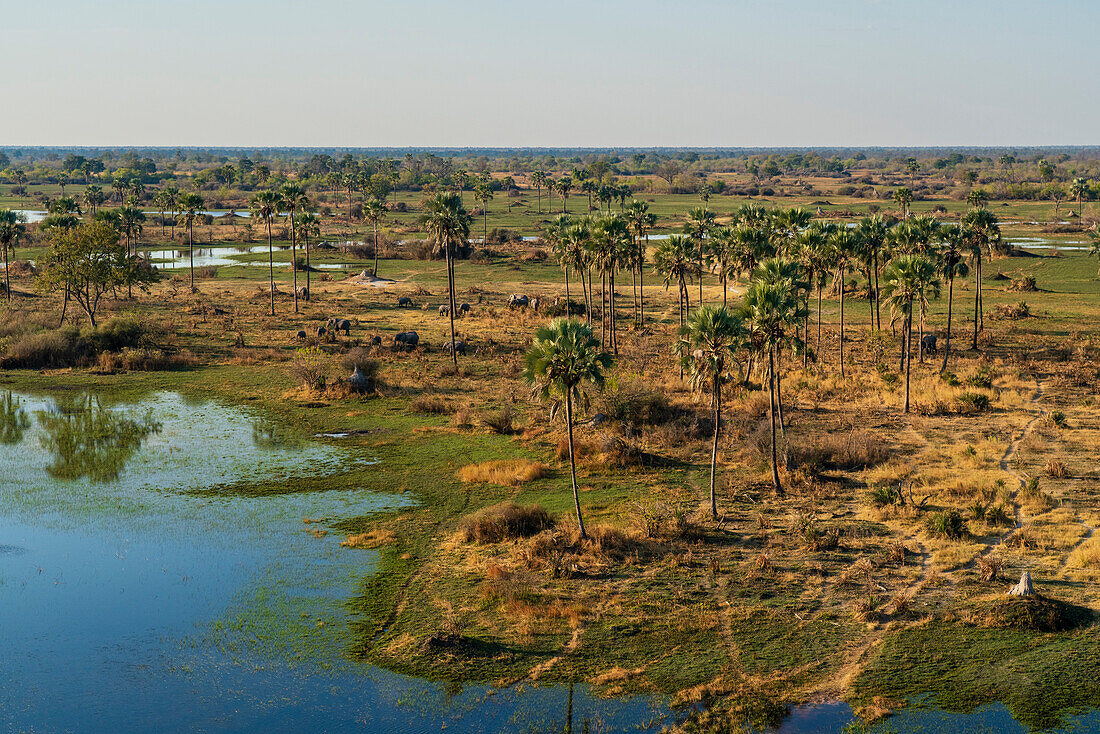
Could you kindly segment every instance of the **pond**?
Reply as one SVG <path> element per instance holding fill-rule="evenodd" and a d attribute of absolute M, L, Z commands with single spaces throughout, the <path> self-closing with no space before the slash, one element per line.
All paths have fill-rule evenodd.
<path fill-rule="evenodd" d="M 229 247 L 196 247 L 194 253 L 194 267 L 198 268 L 211 266 L 218 267 L 245 266 L 268 267 L 267 258 L 256 260 L 239 260 L 241 255 L 267 254 L 268 250 L 266 244 L 246 247 L 235 246 Z M 186 248 L 151 250 L 145 252 L 145 256 L 158 268 L 164 270 L 189 268 L 192 263 Z M 349 263 L 310 263 L 315 270 L 353 270 L 363 266 Z M 290 269 L 290 262 L 276 262 L 273 267 L 283 269 Z M 286 252 L 290 250 L 290 246 L 274 246 L 275 252 Z M 299 247 L 299 257 L 304 257 L 304 252 Z"/>
<path fill-rule="evenodd" d="M 404 506 L 406 498 L 373 492 L 370 487 L 261 496 L 230 496 L 200 491 L 230 482 L 276 480 L 292 490 L 297 479 L 368 467 L 373 458 L 342 447 L 340 438 L 323 441 L 284 430 L 243 409 L 162 392 L 125 404 L 86 394 L 57 396 L 0 392 L 0 666 L 0 730 L 116 732 L 155 728 L 247 731 L 317 729 L 383 732 L 444 728 L 454 731 L 545 730 L 550 722 L 590 722 L 596 731 L 652 731 L 676 716 L 661 697 L 600 698 L 583 686 L 496 688 L 484 685 L 453 686 L 401 676 L 350 660 L 345 653 L 347 616 L 344 604 L 374 565 L 375 551 L 341 548 L 338 538 L 305 519 L 339 519 Z"/>

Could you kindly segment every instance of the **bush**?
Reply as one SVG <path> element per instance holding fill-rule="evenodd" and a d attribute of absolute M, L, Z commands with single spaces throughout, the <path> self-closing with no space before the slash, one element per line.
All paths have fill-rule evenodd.
<path fill-rule="evenodd" d="M 1025 301 L 1020 301 L 1014 304 L 997 304 L 994 308 L 991 317 L 996 319 L 1016 320 L 1031 317 L 1029 306 Z"/>
<path fill-rule="evenodd" d="M 112 317 L 94 329 L 87 327 L 81 330 L 81 336 L 86 339 L 93 349 L 98 352 L 105 351 L 119 351 L 125 348 L 145 348 L 153 346 L 154 338 L 159 333 L 160 329 L 143 320 L 137 318 L 125 317 Z"/>
<path fill-rule="evenodd" d="M 540 505 L 525 507 L 512 502 L 505 502 L 485 508 L 462 520 L 459 526 L 460 536 L 464 542 L 489 543 L 497 543 L 507 540 L 529 537 L 553 527 L 555 522 Z"/>
<path fill-rule="evenodd" d="M 323 391 L 327 385 L 328 377 L 328 369 L 327 356 L 324 351 L 317 347 L 305 347 L 297 350 L 296 356 L 287 370 L 305 387 L 311 390 Z"/>
<path fill-rule="evenodd" d="M 1035 292 L 1038 290 L 1037 285 L 1036 278 L 1032 276 L 1028 276 L 1018 279 L 1013 279 L 1007 289 L 1008 291 L 1025 292 Z"/>
<path fill-rule="evenodd" d="M 413 412 L 431 415 L 450 415 L 453 411 L 452 405 L 447 401 L 439 396 L 429 395 L 421 395 L 411 401 L 410 408 Z"/>
<path fill-rule="evenodd" d="M 494 433 L 505 435 L 511 435 L 514 431 L 514 419 L 511 405 L 506 403 L 502 407 L 499 412 L 485 414 L 482 418 L 482 422 Z"/>
<path fill-rule="evenodd" d="M 965 520 L 958 510 L 954 509 L 935 513 L 928 518 L 926 525 L 929 534 L 950 539 L 959 539 L 965 537 L 968 533 Z"/>
<path fill-rule="evenodd" d="M 990 397 L 982 393 L 967 392 L 960 395 L 956 400 L 956 412 L 963 414 L 971 414 L 985 411 L 989 409 L 991 405 Z"/>
<path fill-rule="evenodd" d="M 0 365 L 6 368 L 22 368 L 35 369 L 68 367 L 86 362 L 92 355 L 94 350 L 75 327 L 66 327 L 57 330 L 26 334 L 14 341 L 6 350 Z"/>
<path fill-rule="evenodd" d="M 975 374 L 968 378 L 966 382 L 969 386 L 988 389 L 992 387 L 993 381 L 996 376 L 994 371 L 989 367 L 981 367 Z"/>

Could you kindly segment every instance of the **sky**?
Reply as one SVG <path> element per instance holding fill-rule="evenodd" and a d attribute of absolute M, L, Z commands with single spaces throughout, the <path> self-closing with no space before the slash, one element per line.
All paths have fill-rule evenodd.
<path fill-rule="evenodd" d="M 34 3 L 1 0 L 0 30 L 0 145 L 627 147 L 1086 145 L 1099 143 L 1100 99 L 1100 3 L 1093 0 L 680 0 L 540 0 L 358 0 L 44 0 Z"/>

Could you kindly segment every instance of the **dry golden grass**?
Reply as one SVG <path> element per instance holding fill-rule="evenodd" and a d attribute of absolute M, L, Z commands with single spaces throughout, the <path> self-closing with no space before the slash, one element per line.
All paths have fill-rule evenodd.
<path fill-rule="evenodd" d="M 548 472 L 547 464 L 523 459 L 512 459 L 510 460 L 496 460 L 468 465 L 460 469 L 456 475 L 461 481 L 468 483 L 488 483 L 514 487 L 544 477 Z"/>
<path fill-rule="evenodd" d="M 392 544 L 395 539 L 393 532 L 386 528 L 380 528 L 357 534 L 349 534 L 344 541 L 339 544 L 343 547 L 372 549 L 380 547 L 384 545 Z"/>

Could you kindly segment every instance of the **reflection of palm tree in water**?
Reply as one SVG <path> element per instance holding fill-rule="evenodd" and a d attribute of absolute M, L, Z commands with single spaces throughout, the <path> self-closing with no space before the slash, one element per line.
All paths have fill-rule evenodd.
<path fill-rule="evenodd" d="M 21 442 L 25 432 L 30 427 L 31 422 L 27 414 L 20 406 L 20 402 L 9 390 L 0 399 L 0 444 L 7 445 L 15 445 Z"/>
<path fill-rule="evenodd" d="M 86 477 L 94 481 L 113 481 L 119 477 L 126 464 L 148 436 L 161 431 L 161 424 L 153 419 L 151 411 L 142 417 L 132 417 L 102 407 L 94 397 L 85 394 L 58 406 L 56 412 L 40 411 L 35 415 L 45 433 L 40 442 L 54 457 L 47 471 L 52 477 L 65 480 L 73 480 Z"/>

